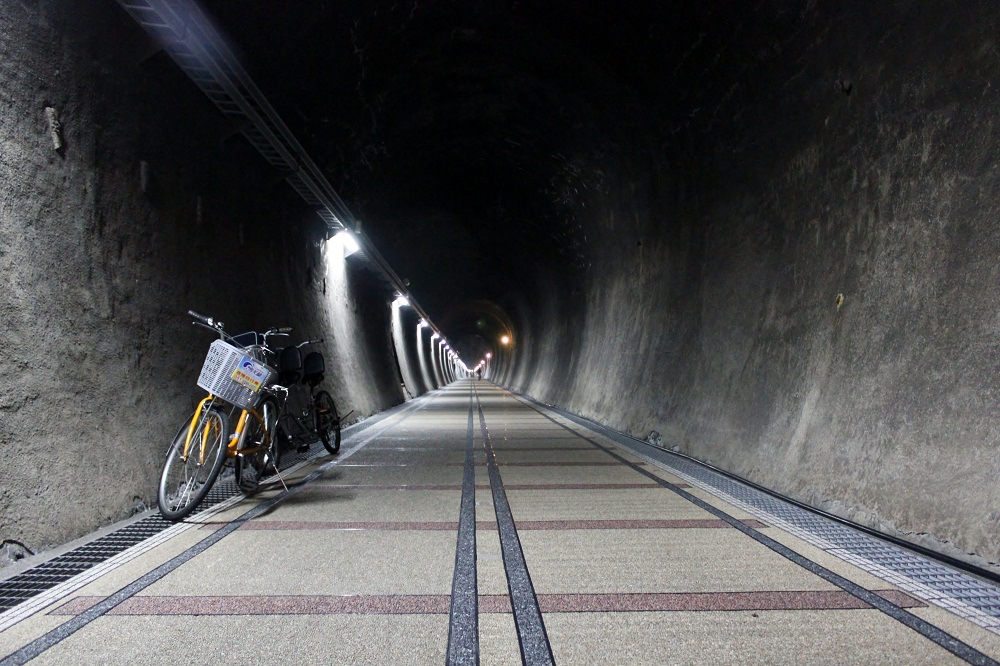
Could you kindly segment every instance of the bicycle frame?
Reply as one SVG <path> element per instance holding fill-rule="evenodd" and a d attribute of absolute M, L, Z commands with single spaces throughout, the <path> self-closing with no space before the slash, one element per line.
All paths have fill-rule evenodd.
<path fill-rule="evenodd" d="M 227 457 L 235 458 L 238 450 L 240 454 L 250 454 L 268 450 L 271 444 L 271 437 L 267 430 L 263 417 L 255 410 L 252 408 L 241 412 L 240 418 L 228 445 L 226 453 Z M 263 437 L 262 445 L 254 448 L 242 449 L 240 447 L 246 435 L 246 425 L 250 417 L 255 419 L 260 427 Z"/>
<path fill-rule="evenodd" d="M 315 435 L 315 390 L 310 388 L 307 394 L 302 387 L 288 387 L 289 396 L 285 400 L 278 419 L 279 425 L 286 427 L 286 435 L 297 440 L 304 440 Z M 293 413 L 289 407 L 290 404 L 299 401 L 303 402 L 298 413 Z M 295 424 L 300 432 L 294 434 L 287 431 L 287 427 L 289 420 Z M 295 398 L 290 395 L 294 392 Z"/>
<path fill-rule="evenodd" d="M 253 448 L 239 450 L 243 454 L 255 453 L 269 449 L 270 443 L 270 435 L 267 431 L 262 416 L 252 408 L 247 410 L 242 410 L 238 423 L 227 444 L 226 454 L 227 458 L 236 458 L 237 450 L 245 437 L 246 425 L 249 418 L 254 418 L 261 427 L 264 438 L 264 445 Z M 216 399 L 214 395 L 209 395 L 201 401 L 195 410 L 189 426 L 182 457 L 186 461 L 191 452 L 192 439 L 198 423 L 207 409 L 211 407 Z M 201 442 L 198 448 L 199 464 L 204 464 L 205 451 L 209 437 L 209 431 L 202 431 Z"/>
<path fill-rule="evenodd" d="M 226 458 L 236 458 L 238 449 L 241 454 L 259 453 L 270 448 L 271 438 L 262 417 L 254 408 L 242 410 L 236 427 L 230 437 L 226 450 Z M 252 331 L 234 336 L 226 334 L 221 323 L 189 310 L 189 315 L 194 316 L 201 321 L 193 322 L 219 335 L 221 339 L 229 341 L 245 349 L 248 354 L 260 361 L 265 362 L 264 354 L 274 354 L 267 345 L 268 337 L 276 335 L 287 335 L 291 329 L 273 329 L 261 334 Z M 196 406 L 189 426 L 181 460 L 186 461 L 191 453 L 191 442 L 199 420 L 208 408 L 212 407 L 218 398 L 210 394 Z M 239 449 L 245 437 L 247 422 L 251 417 L 260 425 L 264 438 L 263 445 L 250 449 Z M 199 464 L 204 464 L 204 458 L 208 440 L 208 432 L 203 432 L 199 449 Z M 243 345 L 239 339 L 251 334 L 255 343 L 262 337 L 264 342 L 260 344 Z"/>

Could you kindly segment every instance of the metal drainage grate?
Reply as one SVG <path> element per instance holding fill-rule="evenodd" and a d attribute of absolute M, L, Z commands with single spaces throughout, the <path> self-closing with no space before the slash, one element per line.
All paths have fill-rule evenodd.
<path fill-rule="evenodd" d="M 175 524 L 156 514 L 147 517 L 29 569 L 6 580 L 0 581 L 0 613 L 10 610 L 21 603 L 46 591 L 160 533 Z M 194 516 L 238 494 L 230 467 L 226 467 Z M 280 468 L 286 469 L 317 455 L 326 454 L 325 450 L 318 442 L 302 453 L 292 451 L 282 456 Z"/>

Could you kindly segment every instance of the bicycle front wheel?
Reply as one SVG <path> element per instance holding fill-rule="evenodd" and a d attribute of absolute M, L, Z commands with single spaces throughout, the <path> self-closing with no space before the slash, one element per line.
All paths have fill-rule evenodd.
<path fill-rule="evenodd" d="M 212 408 L 201 410 L 188 443 L 191 420 L 187 420 L 178 430 L 168 450 L 158 489 L 158 506 L 161 514 L 169 520 L 178 521 L 190 514 L 206 496 L 217 478 L 224 463 L 226 446 L 229 434 L 228 419 L 222 411 Z M 185 444 L 188 449 L 185 456 Z"/>
<path fill-rule="evenodd" d="M 325 391 L 320 391 L 316 396 L 314 402 L 315 424 L 317 433 L 324 447 L 332 454 L 336 454 L 340 451 L 341 439 L 341 426 L 337 409 L 331 395 Z"/>

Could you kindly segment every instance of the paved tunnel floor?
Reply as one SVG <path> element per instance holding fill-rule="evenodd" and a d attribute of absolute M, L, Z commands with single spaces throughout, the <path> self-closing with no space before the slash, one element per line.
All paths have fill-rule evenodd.
<path fill-rule="evenodd" d="M 474 663 L 478 652 L 481 664 L 746 664 L 914 664 L 989 663 L 1000 654 L 1000 635 L 925 601 L 717 496 L 696 483 L 570 419 L 485 383 L 465 380 L 410 404 L 346 439 L 339 457 L 320 456 L 284 473 L 291 493 L 278 486 L 251 499 L 235 499 L 159 536 L 131 555 L 92 574 L 87 582 L 0 626 L 0 664 L 323 663 L 364 664 Z"/>

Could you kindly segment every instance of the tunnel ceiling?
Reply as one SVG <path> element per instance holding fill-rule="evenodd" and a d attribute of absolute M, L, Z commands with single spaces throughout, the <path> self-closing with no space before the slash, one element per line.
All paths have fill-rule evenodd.
<path fill-rule="evenodd" d="M 746 69 L 746 62 L 776 55 L 776 32 L 795 27 L 794 3 L 770 2 L 753 9 L 729 2 L 577 2 L 550 0 L 430 2 L 423 0 L 375 2 L 203 0 L 203 5 L 262 89 L 399 274 L 411 281 L 411 291 L 452 339 L 482 330 L 493 303 L 505 308 L 532 303 L 540 283 L 569 292 L 592 263 L 595 234 L 582 214 L 588 192 L 606 188 L 625 136 L 654 151 L 669 151 L 672 136 L 698 122 L 697 109 L 710 107 Z"/>

